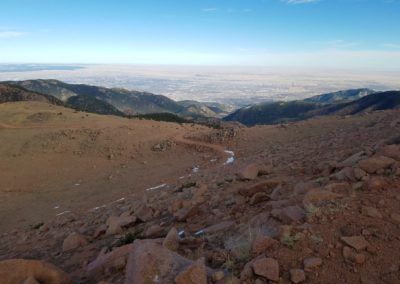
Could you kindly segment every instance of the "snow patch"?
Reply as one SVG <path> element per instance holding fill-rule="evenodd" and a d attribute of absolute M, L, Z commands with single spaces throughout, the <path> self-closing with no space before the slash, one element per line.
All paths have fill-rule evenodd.
<path fill-rule="evenodd" d="M 233 157 L 235 157 L 235 153 L 234 152 L 229 150 L 228 150 L 223 151 L 229 155 L 231 156 L 229 157 L 228 158 L 225 162 L 224 165 L 230 164 L 234 162 L 235 158 Z"/>
<path fill-rule="evenodd" d="M 164 183 L 166 184 L 163 184 L 153 187 L 146 189 L 146 191 L 156 190 L 157 189 L 163 188 L 168 184 Z"/>
<path fill-rule="evenodd" d="M 56 216 L 60 216 L 71 212 L 72 211 L 67 211 L 69 210 L 62 212 L 58 214 L 56 214 Z"/>

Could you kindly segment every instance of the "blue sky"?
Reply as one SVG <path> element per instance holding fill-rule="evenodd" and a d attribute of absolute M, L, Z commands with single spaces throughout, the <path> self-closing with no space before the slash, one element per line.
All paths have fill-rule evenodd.
<path fill-rule="evenodd" d="M 245 65 L 350 68 L 391 69 L 400 68 L 400 0 L 210 0 L 73 0 L 2 0 L 0 12 L 0 63 L 110 63 L 216 65 Z"/>

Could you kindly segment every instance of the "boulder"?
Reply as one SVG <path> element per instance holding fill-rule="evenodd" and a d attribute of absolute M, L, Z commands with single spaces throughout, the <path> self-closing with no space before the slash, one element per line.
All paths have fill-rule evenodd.
<path fill-rule="evenodd" d="M 254 164 L 250 164 L 245 167 L 239 172 L 238 171 L 237 175 L 240 180 L 251 180 L 255 179 L 258 175 L 258 165 L 253 163 Z"/>
<path fill-rule="evenodd" d="M 110 222 L 106 231 L 106 235 L 110 235 L 119 234 L 123 232 L 123 231 L 118 221 L 112 222 Z"/>
<path fill-rule="evenodd" d="M 141 205 L 137 211 L 135 211 L 135 213 L 136 217 L 143 222 L 147 222 L 151 220 L 153 217 L 153 210 L 149 207 L 146 205 Z"/>
<path fill-rule="evenodd" d="M 192 261 L 183 257 L 176 253 L 169 250 L 161 245 L 158 241 L 152 240 L 135 240 L 132 250 L 129 256 L 126 268 L 125 280 L 125 284 L 156 283 L 174 283 L 175 277 L 181 272 L 190 267 L 193 263 Z"/>
<path fill-rule="evenodd" d="M 175 283 L 178 284 L 207 284 L 207 277 L 206 268 L 204 264 L 204 259 L 199 259 L 201 260 L 197 261 L 179 273 L 175 279 Z"/>
<path fill-rule="evenodd" d="M 362 214 L 369 217 L 374 218 L 382 218 L 382 214 L 374 207 L 363 206 L 361 210 Z"/>
<path fill-rule="evenodd" d="M 268 175 L 272 173 L 273 173 L 274 166 L 271 164 L 263 164 L 258 166 L 258 174 L 259 176 Z"/>
<path fill-rule="evenodd" d="M 365 239 L 363 236 L 351 236 L 349 237 L 342 237 L 341 239 L 344 243 L 353 248 L 359 251 L 363 250 L 369 246 L 369 244 Z"/>
<path fill-rule="evenodd" d="M 164 229 L 159 225 L 157 224 L 155 224 L 146 229 L 146 230 L 144 234 L 146 238 L 152 238 L 161 237 Z"/>
<path fill-rule="evenodd" d="M 398 224 L 400 224 L 400 214 L 396 213 L 392 213 L 390 216 L 392 221 Z"/>
<path fill-rule="evenodd" d="M 317 182 L 313 180 L 312 181 L 302 182 L 297 183 L 294 187 L 293 192 L 294 190 L 294 194 L 299 195 L 304 194 L 308 191 L 312 189 L 314 189 L 320 187 L 320 184 Z"/>
<path fill-rule="evenodd" d="M 40 284 L 34 277 L 30 277 L 26 279 L 23 283 L 24 284 Z"/>
<path fill-rule="evenodd" d="M 261 276 L 267 279 L 275 282 L 279 281 L 279 266 L 278 262 L 275 260 L 276 259 L 263 257 L 263 258 L 258 259 L 253 262 L 252 266 L 254 274 Z"/>
<path fill-rule="evenodd" d="M 361 264 L 365 262 L 365 255 L 361 253 L 357 253 L 351 248 L 347 246 L 344 246 L 342 252 L 342 254 L 346 261 L 349 261 L 357 264 Z"/>
<path fill-rule="evenodd" d="M 31 281 L 31 283 L 36 283 L 33 281 L 43 284 L 73 284 L 72 279 L 64 272 L 58 268 L 51 264 L 46 262 L 35 260 L 14 259 L 10 260 L 0 261 L 0 282 L 3 284 L 8 284 L 23 283 L 26 281 Z"/>
<path fill-rule="evenodd" d="M 363 188 L 369 190 L 374 191 L 383 190 L 387 189 L 388 185 L 389 185 L 385 178 L 380 176 L 373 176 L 364 184 Z"/>
<path fill-rule="evenodd" d="M 66 239 L 64 239 L 62 250 L 65 251 L 63 252 L 75 249 L 79 247 L 86 246 L 88 243 L 85 237 L 83 235 L 73 232 L 75 233 L 71 233 Z"/>
<path fill-rule="evenodd" d="M 269 194 L 275 188 L 280 184 L 280 181 L 276 179 L 273 179 L 265 181 L 259 183 L 244 187 L 240 188 L 238 193 L 244 196 L 250 197 L 257 193 L 261 192 Z"/>
<path fill-rule="evenodd" d="M 190 205 L 179 209 L 176 213 L 175 211 L 174 218 L 179 222 L 183 222 L 199 213 L 199 205 Z"/>
<path fill-rule="evenodd" d="M 393 145 L 389 145 L 385 146 L 380 150 L 380 154 L 381 154 L 384 156 L 391 158 L 395 160 L 400 161 L 400 145 L 394 144 Z"/>
<path fill-rule="evenodd" d="M 292 283 L 300 283 L 305 281 L 306 280 L 306 276 L 304 270 L 300 269 L 291 269 L 290 272 L 290 278 Z"/>
<path fill-rule="evenodd" d="M 327 190 L 317 189 L 312 189 L 307 192 L 303 199 L 303 204 L 306 206 L 311 205 L 309 204 L 317 205 L 326 201 L 332 201 L 336 199 L 341 197 L 341 195 Z"/>
<path fill-rule="evenodd" d="M 87 269 L 88 274 L 89 278 L 93 280 L 93 281 L 97 281 L 101 279 L 105 275 L 116 267 L 120 262 L 121 258 L 125 264 L 134 244 L 128 244 L 115 249 L 108 253 L 101 252 L 95 260 L 88 264 Z"/>
<path fill-rule="evenodd" d="M 279 245 L 279 242 L 267 236 L 262 235 L 258 235 L 254 240 L 252 243 L 252 252 L 257 255 L 259 255 L 265 252 L 270 248 Z"/>
<path fill-rule="evenodd" d="M 349 157 L 343 161 L 338 164 L 337 166 L 340 168 L 348 167 L 352 167 L 358 163 L 361 160 L 368 158 L 368 157 L 364 151 L 361 151 Z"/>
<path fill-rule="evenodd" d="M 305 212 L 301 207 L 297 206 L 290 206 L 282 209 L 281 214 L 281 220 L 284 222 L 289 223 L 302 221 L 305 217 Z"/>
<path fill-rule="evenodd" d="M 384 156 L 376 156 L 360 161 L 359 164 L 359 168 L 370 174 L 374 174 L 378 172 L 379 170 L 383 170 L 388 168 L 392 166 L 395 162 L 396 161 L 392 159 Z"/>
<path fill-rule="evenodd" d="M 344 181 L 356 181 L 354 170 L 354 169 L 350 167 L 346 167 L 344 168 L 338 172 L 331 175 L 330 178 L 335 180 Z"/>
<path fill-rule="evenodd" d="M 98 238 L 102 235 L 106 233 L 107 227 L 107 225 L 105 224 L 103 224 L 99 226 L 95 231 L 93 235 L 93 238 L 97 239 Z"/>
<path fill-rule="evenodd" d="M 304 269 L 307 271 L 311 270 L 318 267 L 322 265 L 322 259 L 318 257 L 312 257 L 304 259 L 303 263 L 304 265 Z"/>
<path fill-rule="evenodd" d="M 178 232 L 176 228 L 174 226 L 173 229 L 172 227 L 163 241 L 163 246 L 171 250 L 172 251 L 176 251 L 179 247 L 179 240 L 180 240 Z"/>
<path fill-rule="evenodd" d="M 363 179 L 361 178 L 363 178 L 368 174 L 365 171 L 357 167 L 355 168 L 354 169 L 354 177 L 359 181 Z"/>
<path fill-rule="evenodd" d="M 269 200 L 269 196 L 266 193 L 262 192 L 257 192 L 259 193 L 255 193 L 251 198 L 249 203 L 251 204 L 249 205 L 255 205 L 262 202 Z"/>

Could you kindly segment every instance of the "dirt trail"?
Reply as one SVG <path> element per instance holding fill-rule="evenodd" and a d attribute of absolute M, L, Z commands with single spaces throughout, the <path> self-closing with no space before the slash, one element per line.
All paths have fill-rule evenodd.
<path fill-rule="evenodd" d="M 224 147 L 220 145 L 212 144 L 209 143 L 192 140 L 184 137 L 184 134 L 177 134 L 173 139 L 175 142 L 184 144 L 189 145 L 203 147 L 208 148 L 218 153 L 218 155 L 219 155 L 225 158 L 225 159 L 231 157 L 229 156 L 231 155 L 224 151 L 228 150 Z"/>

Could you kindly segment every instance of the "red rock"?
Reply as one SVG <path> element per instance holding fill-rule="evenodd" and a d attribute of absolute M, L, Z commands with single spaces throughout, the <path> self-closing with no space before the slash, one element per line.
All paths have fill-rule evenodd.
<path fill-rule="evenodd" d="M 267 258 L 266 257 L 255 260 L 252 265 L 253 270 L 256 275 L 264 277 L 272 281 L 279 281 L 279 265 L 278 263 L 275 259 L 271 258 Z"/>
<path fill-rule="evenodd" d="M 93 280 L 97 281 L 101 279 L 107 272 L 107 271 L 112 270 L 115 266 L 119 259 L 123 259 L 124 263 L 126 262 L 127 258 L 133 247 L 133 244 L 129 244 L 121 247 L 117 248 L 112 251 L 108 253 L 101 253 L 95 260 L 88 264 L 87 269 L 89 277 Z"/>
<path fill-rule="evenodd" d="M 261 192 L 257 192 L 259 193 L 256 193 L 251 197 L 250 201 L 250 205 L 254 205 L 262 202 L 265 201 L 269 200 L 269 196 L 265 193 Z"/>
<path fill-rule="evenodd" d="M 374 218 L 382 218 L 382 214 L 375 208 L 373 207 L 363 206 L 361 210 L 362 214 L 369 217 Z"/>
<path fill-rule="evenodd" d="M 73 284 L 72 279 L 64 272 L 58 268 L 51 264 L 46 262 L 35 260 L 14 259 L 10 260 L 0 261 L 0 282 L 3 284 L 7 284 L 24 283 L 24 281 L 31 279 L 31 281 L 35 280 L 38 282 L 45 284 Z"/>
<path fill-rule="evenodd" d="M 95 230 L 95 231 L 93 235 L 93 238 L 97 239 L 98 238 L 102 235 L 106 233 L 107 227 L 108 226 L 104 224 L 100 226 Z"/>
<path fill-rule="evenodd" d="M 267 175 L 273 173 L 274 166 L 270 164 L 261 164 L 263 165 L 258 165 L 258 175 L 260 176 Z"/>
<path fill-rule="evenodd" d="M 373 176 L 368 180 L 364 186 L 366 189 L 375 191 L 380 190 L 384 190 L 388 187 L 388 183 L 385 178 L 378 176 Z"/>
<path fill-rule="evenodd" d="M 349 246 L 357 250 L 358 251 L 362 250 L 368 247 L 369 245 L 369 244 L 365 239 L 363 236 L 353 236 L 349 237 L 342 237 L 341 240 Z"/>
<path fill-rule="evenodd" d="M 355 174 L 353 168 L 349 167 L 345 167 L 340 171 L 331 175 L 330 178 L 333 179 L 341 181 L 356 181 Z"/>
<path fill-rule="evenodd" d="M 123 231 L 118 221 L 112 222 L 111 222 L 106 231 L 106 235 L 110 235 L 119 234 L 123 232 Z"/>
<path fill-rule="evenodd" d="M 207 185 L 203 184 L 202 184 L 197 188 L 196 188 L 194 193 L 193 196 L 192 201 L 196 202 L 194 203 L 200 203 L 196 201 L 200 200 L 208 191 L 208 189 Z"/>
<path fill-rule="evenodd" d="M 327 190 L 317 189 L 312 189 L 307 192 L 303 199 L 303 204 L 306 206 L 312 204 L 317 205 L 323 202 L 328 201 L 332 201 L 336 199 L 341 197 L 341 195 Z"/>
<path fill-rule="evenodd" d="M 400 214 L 396 213 L 392 213 L 390 216 L 392 220 L 393 221 L 398 224 L 400 224 Z"/>
<path fill-rule="evenodd" d="M 263 253 L 273 246 L 277 246 L 279 243 L 279 242 L 267 236 L 259 235 L 254 239 L 254 240 L 252 244 L 252 252 L 257 255 L 259 255 Z"/>
<path fill-rule="evenodd" d="M 352 167 L 361 160 L 367 158 L 366 153 L 363 151 L 361 151 L 351 156 L 345 160 L 339 163 L 338 166 L 339 168 L 348 167 Z"/>
<path fill-rule="evenodd" d="M 156 241 L 150 240 L 135 240 L 132 250 L 129 256 L 126 268 L 125 280 L 125 284 L 140 283 L 174 283 L 174 280 L 177 275 L 188 267 L 194 263 L 176 253 L 169 250 Z"/>
<path fill-rule="evenodd" d="M 192 217 L 196 215 L 199 211 L 199 205 L 191 205 L 180 209 L 174 214 L 174 218 L 179 222 L 183 222 Z"/>
<path fill-rule="evenodd" d="M 164 240 L 163 242 L 163 246 L 173 251 L 176 251 L 179 247 L 179 240 L 180 240 L 177 229 L 174 227 L 172 228 L 171 228 Z"/>
<path fill-rule="evenodd" d="M 363 170 L 357 167 L 357 168 L 354 169 L 354 175 L 357 180 L 360 180 L 368 174 Z"/>
<path fill-rule="evenodd" d="M 145 231 L 145 237 L 149 238 L 153 238 L 162 236 L 163 230 L 163 229 L 160 225 L 156 224 L 151 226 Z"/>
<path fill-rule="evenodd" d="M 392 144 L 394 145 L 388 145 L 383 147 L 380 151 L 380 153 L 384 156 L 394 159 L 398 161 L 400 161 L 400 145 Z"/>
<path fill-rule="evenodd" d="M 281 216 L 282 219 L 288 223 L 294 222 L 298 222 L 304 219 L 305 217 L 305 211 L 301 208 L 298 206 L 290 206 L 282 209 Z"/>
<path fill-rule="evenodd" d="M 23 283 L 24 284 L 40 284 L 34 277 L 30 277 L 26 279 Z"/>
<path fill-rule="evenodd" d="M 276 179 L 273 179 L 265 181 L 250 186 L 244 187 L 239 189 L 239 194 L 250 197 L 259 192 L 267 193 L 267 194 L 271 193 L 273 189 L 277 187 L 280 183 L 280 181 Z"/>
<path fill-rule="evenodd" d="M 380 156 L 378 157 L 372 157 L 368 159 L 360 161 L 359 163 L 359 167 L 366 172 L 372 174 L 376 173 L 377 171 L 391 167 L 395 162 L 396 161 L 392 159 L 384 156 Z"/>
<path fill-rule="evenodd" d="M 322 265 L 322 259 L 318 257 L 312 257 L 310 258 L 305 258 L 303 262 L 305 271 L 306 270 L 310 270 L 318 267 Z"/>
<path fill-rule="evenodd" d="M 153 217 L 153 210 L 149 207 L 146 205 L 142 205 L 135 213 L 136 217 L 143 222 L 147 222 L 151 220 Z"/>
<path fill-rule="evenodd" d="M 290 270 L 291 282 L 294 283 L 300 283 L 305 281 L 306 280 L 306 276 L 304 270 L 300 269 L 292 269 Z"/>
<path fill-rule="evenodd" d="M 64 241 L 62 250 L 65 251 L 73 250 L 74 249 L 87 245 L 88 243 L 85 237 L 84 236 L 77 233 L 71 233 Z"/>
<path fill-rule="evenodd" d="M 353 251 L 350 247 L 344 246 L 342 252 L 343 256 L 346 260 L 354 263 L 361 264 L 365 262 L 365 255 L 361 253 L 357 253 Z"/>
<path fill-rule="evenodd" d="M 238 173 L 237 176 L 242 180 L 251 180 L 255 179 L 258 175 L 258 165 L 256 164 L 249 164 Z"/>
<path fill-rule="evenodd" d="M 178 275 L 175 279 L 175 283 L 178 284 L 207 284 L 207 277 L 206 268 L 203 261 L 199 260 L 201 261 L 197 261 L 178 274 Z"/>

